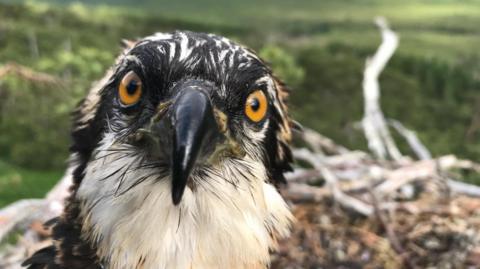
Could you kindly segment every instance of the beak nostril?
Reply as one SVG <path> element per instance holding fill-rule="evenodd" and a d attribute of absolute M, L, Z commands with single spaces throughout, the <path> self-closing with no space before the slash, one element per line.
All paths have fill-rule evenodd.
<path fill-rule="evenodd" d="M 155 123 L 161 120 L 166 114 L 169 108 L 172 104 L 173 103 L 172 100 L 167 100 L 169 101 L 163 102 L 161 103 L 157 106 L 155 115 L 151 118 L 151 123 Z"/>
<path fill-rule="evenodd" d="M 215 119 L 219 129 L 220 133 L 224 134 L 227 132 L 228 128 L 228 119 L 225 113 L 216 108 L 215 107 L 213 112 L 215 117 Z"/>

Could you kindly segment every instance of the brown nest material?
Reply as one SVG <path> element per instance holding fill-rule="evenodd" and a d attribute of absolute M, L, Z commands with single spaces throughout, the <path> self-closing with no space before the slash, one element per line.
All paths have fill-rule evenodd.
<path fill-rule="evenodd" d="M 272 268 L 420 268 L 480 268 L 480 200 L 464 196 L 455 196 L 448 199 L 441 198 L 434 194 L 425 192 L 414 201 L 398 202 L 395 208 L 387 212 L 383 212 L 381 217 L 376 214 L 369 217 L 362 216 L 340 206 L 327 197 L 322 203 L 297 203 L 292 206 L 294 214 L 297 219 L 291 238 L 281 241 L 278 253 L 273 254 Z"/>

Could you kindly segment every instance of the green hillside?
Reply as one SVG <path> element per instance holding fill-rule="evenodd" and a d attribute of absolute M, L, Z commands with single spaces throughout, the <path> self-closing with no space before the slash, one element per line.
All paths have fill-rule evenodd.
<path fill-rule="evenodd" d="M 381 77 L 382 105 L 386 115 L 401 121 L 408 127 L 414 129 L 435 155 L 451 153 L 476 160 L 480 158 L 479 136 L 480 104 L 479 85 L 480 1 L 427 0 L 419 1 L 367 0 L 289 1 L 285 0 L 269 1 L 152 1 L 108 1 L 98 4 L 94 0 L 78 2 L 54 0 L 38 2 L 0 0 L 0 65 L 11 61 L 57 77 L 60 83 L 39 83 L 26 80 L 18 76 L 10 76 L 0 82 L 0 158 L 9 165 L 0 166 L 0 171 L 31 169 L 52 171 L 60 171 L 64 168 L 68 145 L 69 113 L 94 80 L 100 77 L 119 51 L 119 43 L 122 38 L 134 39 L 154 32 L 181 29 L 218 33 L 239 41 L 257 50 L 292 87 L 291 106 L 293 115 L 305 125 L 316 129 L 351 148 L 365 148 L 364 136 L 354 126 L 362 117 L 361 81 L 365 58 L 374 52 L 380 41 L 379 33 L 373 24 L 373 18 L 378 15 L 384 15 L 401 37 L 399 49 Z M 48 188 L 33 189 L 28 183 L 21 192 L 10 189 L 8 184 L 0 184 L 0 205 L 15 196 L 37 196 Z M 58 172 L 45 172 L 51 177 L 46 181 L 39 181 L 41 186 L 49 186 L 56 180 Z M 11 182 L 3 175 L 0 182 Z M 401 145 L 405 153 L 409 153 L 405 145 Z"/>

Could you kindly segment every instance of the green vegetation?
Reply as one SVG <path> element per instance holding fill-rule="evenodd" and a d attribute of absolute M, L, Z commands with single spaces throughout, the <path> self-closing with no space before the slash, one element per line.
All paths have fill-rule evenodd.
<path fill-rule="evenodd" d="M 19 199 L 19 197 L 38 198 L 43 197 L 48 190 L 52 188 L 55 183 L 62 175 L 63 171 L 42 171 L 26 169 L 0 162 L 0 208 Z"/>
<path fill-rule="evenodd" d="M 38 170 L 63 171 L 69 140 L 69 113 L 94 80 L 99 79 L 120 50 L 121 38 L 133 39 L 159 31 L 184 29 L 222 34 L 248 45 L 259 51 L 261 56 L 271 62 L 276 72 L 292 87 L 291 110 L 297 120 L 352 148 L 365 148 L 364 136 L 354 126 L 362 117 L 361 81 L 365 58 L 374 52 L 380 41 L 380 36 L 372 21 L 376 15 L 384 15 L 401 37 L 399 49 L 381 77 L 382 105 L 386 116 L 400 120 L 408 127 L 414 129 L 435 155 L 450 153 L 476 160 L 480 159 L 479 133 L 480 109 L 480 52 L 477 48 L 480 43 L 480 0 L 459 1 L 451 0 L 369 0 L 365 1 L 343 0 L 314 1 L 266 0 L 223 1 L 205 0 L 200 1 L 108 0 L 99 5 L 93 0 L 78 2 L 59 0 L 46 1 L 42 4 L 25 1 L 0 0 L 0 65 L 14 62 L 57 77 L 61 83 L 41 83 L 29 81 L 14 75 L 0 81 L 0 159 L 5 160 L 0 165 L 0 205 L 22 197 L 39 197 L 55 182 L 62 172 L 34 172 Z"/>

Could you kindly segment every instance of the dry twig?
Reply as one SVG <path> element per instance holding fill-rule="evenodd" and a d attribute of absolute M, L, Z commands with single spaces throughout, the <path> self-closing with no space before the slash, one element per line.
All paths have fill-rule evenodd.
<path fill-rule="evenodd" d="M 58 78 L 48 74 L 35 71 L 28 67 L 20 65 L 14 62 L 9 62 L 0 67 L 0 79 L 1 79 L 9 75 L 15 75 L 20 77 L 26 80 L 31 81 L 35 83 L 52 84 L 61 84 L 62 81 Z"/>

